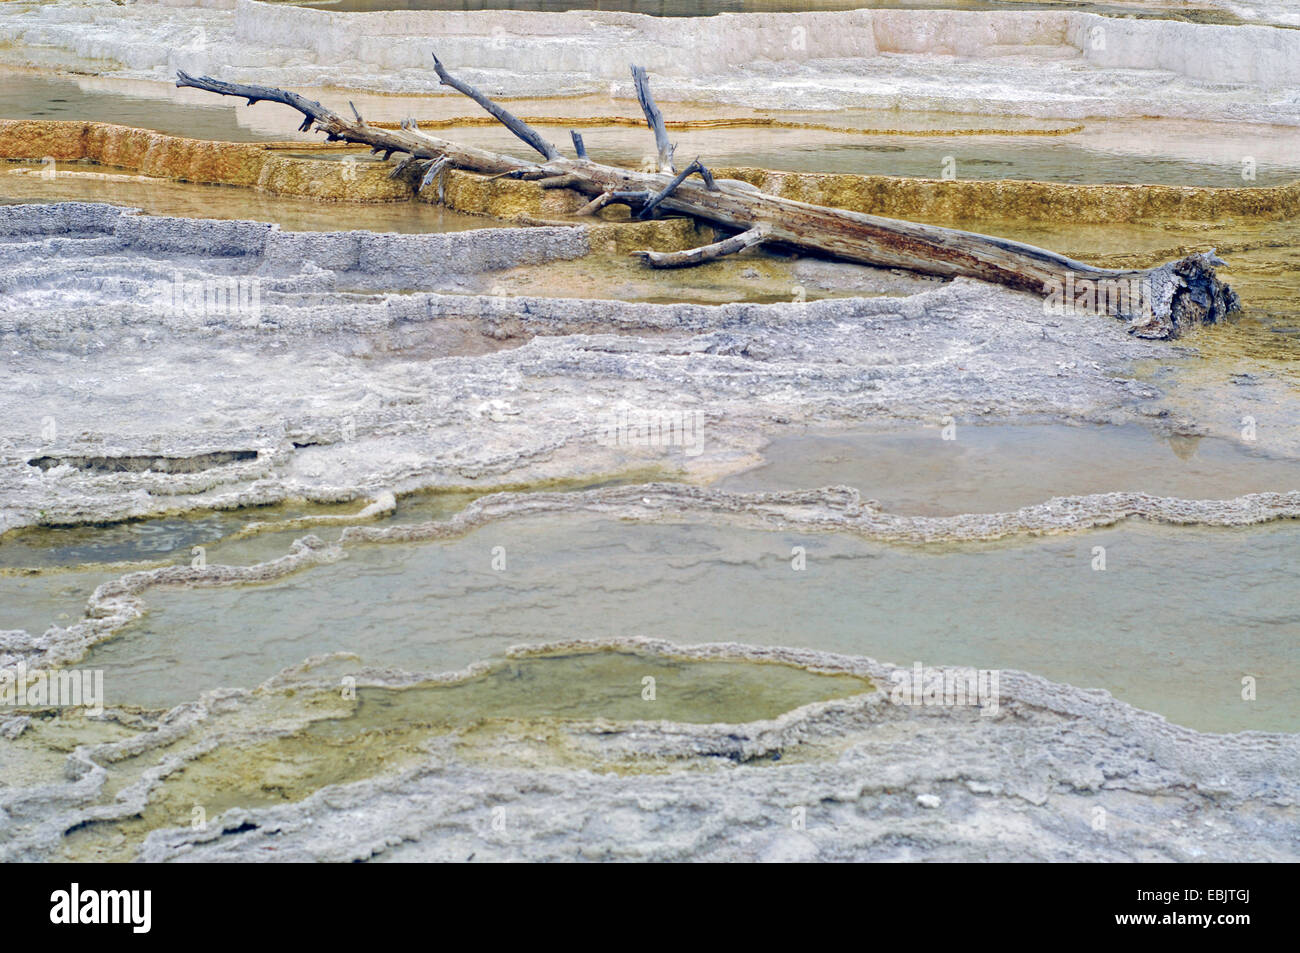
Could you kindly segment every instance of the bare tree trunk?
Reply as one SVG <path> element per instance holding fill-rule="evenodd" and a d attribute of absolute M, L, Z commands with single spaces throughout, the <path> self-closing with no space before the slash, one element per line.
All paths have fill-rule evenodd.
<path fill-rule="evenodd" d="M 1175 338 L 1187 325 L 1215 322 L 1238 308 L 1238 298 L 1214 273 L 1223 263 L 1211 251 L 1145 270 L 1116 270 L 1097 268 L 1030 245 L 989 236 L 804 203 L 761 192 L 748 183 L 714 178 L 698 159 L 677 175 L 671 175 L 673 150 L 643 69 L 633 67 L 638 96 L 655 139 L 661 172 L 643 172 L 597 163 L 585 157 L 567 159 L 535 130 L 470 85 L 451 76 L 435 56 L 434 65 L 440 80 L 476 101 L 542 157 L 538 163 L 454 143 L 425 134 L 409 119 L 399 131 L 371 128 L 358 114 L 353 122 L 295 93 L 267 87 L 230 83 L 178 72 L 177 84 L 249 100 L 249 105 L 264 100 L 290 105 L 305 117 L 299 129 L 317 128 L 330 140 L 364 144 L 386 157 L 401 152 L 429 165 L 427 179 L 446 166 L 491 175 L 540 180 L 542 187 L 565 187 L 593 198 L 581 214 L 592 214 L 610 203 L 625 204 L 644 217 L 663 210 L 692 216 L 744 234 L 684 253 L 635 253 L 653 267 L 679 267 L 706 262 L 760 244 L 775 244 L 864 264 L 901 268 L 944 277 L 971 277 L 1041 294 L 1062 313 L 1106 313 L 1129 321 L 1129 330 L 1142 337 Z"/>

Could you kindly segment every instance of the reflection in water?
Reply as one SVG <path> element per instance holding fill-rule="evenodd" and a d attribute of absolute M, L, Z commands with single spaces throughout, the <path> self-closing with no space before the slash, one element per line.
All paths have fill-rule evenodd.
<path fill-rule="evenodd" d="M 92 525 L 61 528 L 29 528 L 10 533 L 0 545 L 0 569 L 98 564 L 121 562 L 148 562 L 160 560 L 189 563 L 191 547 L 210 544 L 238 532 L 254 522 L 291 518 L 299 512 L 288 507 L 266 507 L 139 520 L 103 526 Z M 317 507 L 316 512 L 325 512 L 327 508 Z"/>

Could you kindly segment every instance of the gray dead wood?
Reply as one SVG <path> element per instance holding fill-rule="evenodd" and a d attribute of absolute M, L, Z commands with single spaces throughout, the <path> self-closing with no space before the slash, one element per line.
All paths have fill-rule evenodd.
<path fill-rule="evenodd" d="M 675 268 L 693 266 L 728 255 L 733 254 L 762 243 L 768 235 L 767 226 L 760 225 L 739 234 L 711 244 L 683 251 L 664 253 L 646 250 L 634 252 L 643 261 L 657 268 Z"/>
<path fill-rule="evenodd" d="M 644 68 L 633 65 L 631 69 L 638 100 L 649 127 L 654 135 L 657 151 L 658 172 L 676 173 L 673 163 L 673 153 L 676 147 L 670 143 L 662 114 L 655 102 L 650 90 L 648 77 Z"/>
<path fill-rule="evenodd" d="M 330 140 L 362 144 L 386 155 L 400 153 L 426 160 L 441 160 L 436 171 L 449 167 L 487 175 L 552 180 L 563 177 L 563 186 L 593 199 L 581 212 L 591 214 L 610 203 L 684 215 L 746 235 L 747 246 L 774 245 L 869 265 L 905 269 L 938 276 L 975 278 L 1053 298 L 1074 288 L 1073 300 L 1064 301 L 1066 315 L 1093 310 L 1128 320 L 1130 331 L 1142 337 L 1170 338 L 1193 324 L 1216 322 L 1239 307 L 1237 295 L 1217 278 L 1215 269 L 1225 264 L 1210 251 L 1147 269 L 1118 270 L 1095 267 L 1040 248 L 1002 238 L 811 204 L 766 193 L 738 180 L 715 180 L 702 166 L 678 176 L 665 171 L 644 172 L 561 155 L 540 134 L 472 86 L 451 76 L 435 57 L 435 69 L 441 82 L 472 98 L 544 158 L 541 163 L 467 146 L 425 134 L 410 122 L 398 130 L 381 129 L 343 117 L 298 94 L 274 88 L 232 83 L 178 72 L 177 85 L 244 99 L 282 103 L 303 114 L 302 131 L 314 127 Z M 640 102 L 655 136 L 661 169 L 671 169 L 672 148 L 643 70 L 633 67 Z M 652 267 L 679 267 L 716 259 L 730 250 L 729 239 L 685 253 L 636 253 Z M 698 170 L 700 181 L 685 177 Z M 437 175 L 431 167 L 425 182 Z"/>

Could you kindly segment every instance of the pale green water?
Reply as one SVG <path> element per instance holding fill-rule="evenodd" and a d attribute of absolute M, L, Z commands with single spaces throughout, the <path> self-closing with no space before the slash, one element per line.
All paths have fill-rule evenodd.
<path fill-rule="evenodd" d="M 653 772 L 680 765 L 687 759 L 607 752 L 594 762 L 592 750 L 573 745 L 561 729 L 564 722 L 581 721 L 735 724 L 773 718 L 809 703 L 846 698 L 875 690 L 870 680 L 847 674 L 818 673 L 788 664 L 676 658 L 642 652 L 597 650 L 565 652 L 502 661 L 463 681 L 395 689 L 361 688 L 349 699 L 332 687 L 295 693 L 289 708 L 309 711 L 313 719 L 289 731 L 244 733 L 214 717 L 178 745 L 185 757 L 151 786 L 145 809 L 124 819 L 76 825 L 63 842 L 63 859 L 128 860 L 148 830 L 191 823 L 195 804 L 214 817 L 235 806 L 249 808 L 297 802 L 326 786 L 354 782 L 380 774 L 392 775 L 427 760 L 430 745 L 450 741 L 462 759 L 540 767 L 548 765 L 627 773 Z M 39 719 L 19 744 L 19 767 L 47 782 L 59 774 L 61 762 L 32 757 L 32 745 L 67 750 L 73 737 L 83 739 L 101 725 L 82 722 L 64 709 L 61 718 Z M 146 769 L 157 752 L 139 759 L 114 760 L 100 801 L 106 804 Z M 747 757 L 741 748 L 723 742 L 712 755 L 762 766 L 782 760 L 782 752 Z M 273 722 L 286 697 L 262 697 L 263 715 Z"/>
<path fill-rule="evenodd" d="M 1160 437 L 1139 426 L 966 426 L 955 421 L 952 440 L 945 440 L 939 427 L 896 433 L 849 431 L 837 434 L 815 433 L 776 439 L 763 453 L 769 463 L 720 482 L 720 488 L 742 491 L 794 490 L 814 486 L 843 484 L 855 487 L 890 513 L 925 516 L 1007 511 L 1045 501 L 1050 496 L 1069 496 L 1122 491 L 1194 499 L 1229 499 L 1246 493 L 1300 490 L 1300 462 L 1269 456 L 1249 444 L 1185 436 Z"/>
<path fill-rule="evenodd" d="M 356 651 L 366 663 L 424 671 L 451 670 L 519 644 L 561 639 L 643 635 L 684 643 L 730 641 L 822 649 L 898 662 L 1022 669 L 1082 687 L 1104 687 L 1124 700 L 1200 730 L 1300 730 L 1300 653 L 1300 594 L 1292 570 L 1300 529 L 1290 522 L 1243 530 L 1170 529 L 1136 524 L 1108 531 L 998 545 L 922 549 L 893 547 L 830 535 L 797 535 L 695 525 L 634 525 L 581 517 L 532 519 L 492 526 L 453 542 L 356 548 L 347 560 L 268 585 L 224 590 L 153 590 L 146 598 L 152 611 L 120 637 L 95 649 L 82 665 L 103 670 L 110 702 L 173 705 L 217 685 L 252 686 L 285 666 L 324 651 Z M 1258 701 L 1241 701 L 1241 677 L 1258 679 Z M 797 572 L 790 561 L 793 546 L 806 547 L 807 569 Z M 493 547 L 506 547 L 507 570 L 492 570 Z M 1096 545 L 1106 548 L 1106 571 L 1092 569 Z"/>
<path fill-rule="evenodd" d="M 73 80 L 51 75 L 5 70 L 0 72 L 0 118 L 101 121 L 149 129 L 175 135 L 229 141 L 270 141 L 314 138 L 295 132 L 295 124 L 287 122 L 283 135 L 260 133 L 238 123 L 234 109 L 218 100 L 206 105 L 196 105 L 158 98 L 137 96 L 113 90 L 85 89 Z"/>
<path fill-rule="evenodd" d="M 293 541 L 311 532 L 333 540 L 341 528 L 368 503 L 364 500 L 340 505 L 289 504 L 158 517 L 111 524 L 68 527 L 32 527 L 7 534 L 0 543 L 0 569 L 13 571 L 94 566 L 109 563 L 158 563 L 191 564 L 196 546 L 202 546 L 207 562 L 246 566 L 276 558 L 287 552 Z M 456 490 L 414 494 L 403 497 L 396 512 L 368 523 L 405 524 L 447 519 L 485 491 Z M 647 468 L 596 481 L 556 482 L 536 489 L 588 489 L 661 479 L 661 472 Z"/>
<path fill-rule="evenodd" d="M 733 641 L 824 649 L 894 661 L 1022 669 L 1084 687 L 1100 687 L 1187 725 L 1209 730 L 1300 729 L 1300 695 L 1287 687 L 1299 674 L 1300 598 L 1291 569 L 1300 529 L 1291 523 L 1238 530 L 1175 529 L 1134 524 L 1105 532 L 995 545 L 916 548 L 889 546 L 830 536 L 770 534 L 698 525 L 634 526 L 580 517 L 500 524 L 448 543 L 355 547 L 346 560 L 268 585 L 216 590 L 157 589 L 144 595 L 150 614 L 81 663 L 104 668 L 111 702 L 172 706 L 218 685 L 251 686 L 309 656 L 332 651 L 355 651 L 369 664 L 441 672 L 501 653 L 512 645 L 569 638 L 644 635 L 686 642 Z M 841 483 L 855 486 L 893 512 L 922 515 L 1013 510 L 1058 495 L 1127 490 L 1200 499 L 1300 487 L 1300 466 L 1227 441 L 1157 436 L 1140 427 L 958 426 L 951 442 L 936 427 L 889 433 L 814 433 L 780 438 L 767 448 L 768 464 L 723 482 L 725 489 L 774 490 Z M 192 545 L 204 545 L 209 563 L 247 564 L 280 556 L 307 531 L 335 539 L 339 528 L 310 520 L 358 508 L 292 506 L 13 534 L 0 547 L 0 566 L 88 565 L 129 559 L 189 564 Z M 77 620 L 92 589 L 115 573 L 88 569 L 69 573 L 0 577 L 0 628 L 43 629 Z M 473 498 L 465 493 L 409 497 L 385 523 L 445 519 Z M 250 522 L 309 521 L 241 539 Z M 1260 682 L 1257 702 L 1239 699 L 1244 674 Z M 789 560 L 794 545 L 807 547 L 808 569 L 795 572 Z M 507 571 L 490 568 L 496 545 L 506 549 Z M 1107 570 L 1093 571 L 1094 545 L 1106 548 Z"/>
<path fill-rule="evenodd" d="M 294 516 L 305 509 L 267 507 L 193 514 L 187 517 L 165 517 L 99 526 L 83 526 L 53 529 L 31 529 L 11 533 L 0 545 L 0 569 L 157 560 L 190 555 L 191 546 L 208 544 L 236 532 L 255 521 Z"/>
<path fill-rule="evenodd" d="M 814 432 L 777 438 L 764 450 L 765 464 L 721 481 L 718 488 L 736 491 L 790 490 L 842 484 L 858 488 L 865 498 L 876 499 L 886 511 L 908 516 L 1011 511 L 1058 496 L 1124 491 L 1194 499 L 1227 499 L 1253 492 L 1281 492 L 1300 489 L 1300 462 L 1268 455 L 1256 446 L 1208 438 L 1159 436 L 1140 426 L 996 425 L 970 426 L 959 422 L 950 442 L 936 426 L 903 431 Z M 312 517 L 355 515 L 365 502 L 334 506 L 288 505 L 155 518 L 103 526 L 35 528 L 9 534 L 0 543 L 0 569 L 67 567 L 118 562 L 191 562 L 193 546 L 203 546 L 208 562 L 245 565 L 282 556 L 293 540 L 311 531 L 331 540 L 339 533 L 334 525 L 311 526 Z M 410 496 L 402 499 L 395 514 L 375 522 L 408 523 L 447 518 L 480 493 L 458 492 Z M 578 489 L 666 478 L 649 470 L 606 480 L 557 484 L 554 489 Z M 298 519 L 293 527 L 237 538 L 254 523 L 273 524 Z"/>
<path fill-rule="evenodd" d="M 948 163 L 953 177 L 964 180 L 1026 180 L 1081 184 L 1098 183 L 1230 187 L 1282 185 L 1300 178 L 1300 161 L 1272 162 L 1257 168 L 1254 180 L 1243 181 L 1239 155 L 1216 162 L 1161 155 L 1134 155 L 1091 147 L 1089 136 L 922 136 L 849 134 L 810 129 L 771 127 L 670 130 L 679 156 L 701 156 L 704 163 L 715 166 L 742 166 L 785 171 L 898 176 L 935 179 L 944 177 Z M 598 161 L 637 166 L 653 148 L 644 128 L 609 126 L 582 129 L 588 153 Z M 518 140 L 500 126 L 469 126 L 436 131 L 440 137 L 494 151 L 517 154 Z M 548 140 L 568 146 L 568 127 L 535 126 Z M 877 127 L 892 128 L 899 124 L 897 117 L 882 115 L 876 119 Z M 1209 129 L 1207 142 L 1229 133 L 1221 129 Z M 836 124 L 835 116 L 818 118 L 819 122 Z M 1145 142 L 1159 143 L 1159 133 L 1152 133 Z M 1256 127 L 1252 135 L 1269 134 Z"/>
<path fill-rule="evenodd" d="M 617 721 L 656 720 L 701 724 L 746 722 L 774 717 L 808 703 L 873 691 L 871 682 L 856 676 L 816 673 L 786 665 L 758 665 L 748 661 L 696 661 L 622 651 L 604 651 L 541 656 L 503 661 L 482 676 L 447 686 L 420 687 L 404 691 L 369 689 L 359 691 L 362 719 L 375 728 L 416 716 L 454 727 L 497 718 L 587 720 L 602 718 Z M 350 731 L 350 719 L 328 724 Z M 653 679 L 653 692 L 647 691 L 646 678 Z"/>
<path fill-rule="evenodd" d="M 311 532 L 337 536 L 338 529 L 326 522 L 305 526 L 303 520 L 346 517 L 360 511 L 366 501 L 335 506 L 290 505 L 260 507 L 153 518 L 107 525 L 26 529 L 9 534 L 0 545 L 0 569 L 66 567 L 123 562 L 167 562 L 190 564 L 195 546 L 203 546 L 208 560 L 243 565 L 283 556 L 293 540 Z M 452 493 L 409 498 L 390 521 L 407 522 L 446 518 L 469 501 L 473 495 Z M 239 536 L 255 529 L 254 524 L 276 524 L 294 520 L 293 527 Z"/>
<path fill-rule="evenodd" d="M 190 824 L 196 804 L 214 817 L 235 806 L 250 808 L 296 802 L 328 785 L 346 784 L 381 774 L 393 774 L 427 760 L 429 746 L 453 732 L 459 757 L 499 764 L 503 759 L 532 768 L 548 765 L 630 773 L 663 770 L 677 760 L 609 754 L 593 765 L 592 753 L 570 745 L 559 726 L 568 721 L 669 721 L 680 724 L 734 724 L 772 718 L 809 703 L 845 698 L 875 690 L 870 680 L 851 675 L 813 672 L 788 664 L 675 658 L 630 651 L 584 651 L 507 660 L 474 677 L 452 684 L 424 684 L 402 689 L 359 688 L 354 700 L 344 700 L 331 688 L 296 695 L 295 702 L 309 708 L 316 719 L 289 733 L 242 735 L 209 720 L 201 727 L 221 742 L 207 746 L 201 738 L 186 739 L 187 758 L 152 785 L 145 809 L 123 820 L 77 825 L 65 839 L 63 859 L 129 860 L 142 837 L 153 828 Z M 127 759 L 114 762 L 105 792 L 110 797 L 138 776 L 142 766 Z M 781 753 L 745 758 L 741 749 L 724 746 L 712 754 L 761 766 L 781 760 Z M 66 735 L 52 742 L 66 747 Z M 68 731 L 87 730 L 73 722 Z M 48 720 L 36 730 L 49 730 Z"/>
<path fill-rule="evenodd" d="M 1201 123 L 1201 158 L 1189 158 L 1177 124 L 1149 128 L 1138 142 L 1117 135 L 1099 132 L 1094 142 L 1092 124 L 1084 133 L 1066 136 L 921 136 L 848 134 L 816 129 L 755 126 L 670 130 L 680 156 L 700 155 L 708 165 L 749 166 L 776 170 L 939 178 L 951 171 L 958 179 L 1013 179 L 1073 183 L 1157 184 L 1228 187 L 1279 185 L 1300 178 L 1300 161 L 1292 154 L 1291 131 L 1253 125 L 1247 131 Z M 214 97 L 204 105 L 176 101 L 163 92 L 150 96 L 145 85 L 114 90 L 84 89 L 68 78 L 24 72 L 0 71 L 0 118 L 99 121 L 138 127 L 183 137 L 227 141 L 320 141 L 320 136 L 297 132 L 293 112 L 264 106 L 251 126 L 252 113 L 236 110 L 234 101 Z M 590 156 L 600 161 L 637 166 L 652 145 L 643 126 L 597 126 L 582 129 Z M 440 137 L 491 150 L 517 154 L 521 144 L 501 126 L 468 126 L 434 130 Z M 778 118 L 881 129 L 908 127 L 918 121 L 911 113 L 877 112 L 865 116 L 778 114 Z M 1248 135 L 1258 161 L 1254 180 L 1242 180 L 1239 150 L 1224 145 Z M 940 122 L 958 128 L 1015 126 L 1016 120 L 946 116 Z M 569 127 L 536 123 L 537 130 L 568 150 Z M 326 105 L 346 111 L 346 103 L 337 96 L 324 95 Z M 1173 154 L 1159 155 L 1159 145 L 1167 135 Z M 407 106 L 408 113 L 431 108 L 416 101 Z M 511 106 L 527 115 L 538 106 Z M 342 158 L 342 153 L 317 154 L 320 158 Z M 1133 154 L 1155 146 L 1155 155 Z M 369 153 L 362 149 L 356 156 L 369 162 Z M 469 103 L 462 113 L 475 113 Z"/>
<path fill-rule="evenodd" d="M 0 575 L 0 630 L 22 629 L 32 633 L 44 633 L 51 625 L 70 626 L 82 618 L 89 598 L 97 586 L 117 578 L 120 573 L 102 570 L 34 575 Z"/>

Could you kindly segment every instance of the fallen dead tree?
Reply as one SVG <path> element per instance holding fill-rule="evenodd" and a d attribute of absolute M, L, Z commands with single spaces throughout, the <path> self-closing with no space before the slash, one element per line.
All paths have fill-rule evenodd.
<path fill-rule="evenodd" d="M 299 131 L 318 130 L 331 140 L 366 145 L 386 159 L 403 154 L 392 175 L 420 176 L 420 188 L 433 184 L 447 167 L 488 175 L 535 180 L 544 188 L 568 188 L 592 198 L 578 215 L 591 215 L 610 204 L 626 204 L 635 217 L 648 218 L 667 212 L 691 216 L 737 234 L 700 248 L 673 253 L 635 252 L 649 266 L 667 268 L 692 266 L 765 243 L 871 265 L 900 268 L 945 277 L 971 277 L 1045 295 L 1057 313 L 1106 313 L 1128 321 L 1131 333 L 1152 338 L 1176 338 L 1186 326 L 1217 321 L 1238 308 L 1237 295 L 1216 277 L 1215 268 L 1224 264 L 1210 251 L 1144 270 L 1115 270 L 1094 267 L 1040 248 L 995 237 L 809 204 L 764 193 L 746 182 L 714 178 L 698 158 L 678 171 L 662 116 L 652 96 L 644 69 L 632 67 L 639 102 L 656 142 L 658 172 L 643 172 L 591 161 L 579 133 L 571 132 L 576 158 L 567 158 L 540 134 L 472 86 L 450 75 L 435 55 L 433 65 L 441 81 L 474 100 L 542 157 L 536 162 L 463 145 L 429 135 L 408 119 L 399 130 L 372 127 L 353 109 L 349 120 L 298 94 L 269 87 L 231 83 L 178 71 L 177 84 L 255 102 L 268 101 L 289 105 L 304 116 Z"/>

